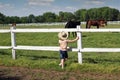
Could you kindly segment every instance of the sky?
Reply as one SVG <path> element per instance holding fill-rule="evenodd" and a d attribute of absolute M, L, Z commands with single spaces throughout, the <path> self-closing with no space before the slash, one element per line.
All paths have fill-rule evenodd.
<path fill-rule="evenodd" d="M 0 0 L 0 13 L 1 13 L 7 16 L 20 16 L 18 17 L 29 16 L 31 14 L 35 15 L 36 16 L 41 15 L 46 12 L 52 12 L 57 14 L 61 11 L 66 12 L 73 12 L 73 13 L 78 10 L 81 9 L 88 9 L 93 8 L 108 7 L 118 9 L 120 12 L 120 0 Z"/>

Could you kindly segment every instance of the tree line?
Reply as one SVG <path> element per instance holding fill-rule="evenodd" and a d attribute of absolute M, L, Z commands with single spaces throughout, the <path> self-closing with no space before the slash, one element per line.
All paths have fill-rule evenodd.
<path fill-rule="evenodd" d="M 69 20 L 73 19 L 81 21 L 85 21 L 90 19 L 93 20 L 100 19 L 104 19 L 108 21 L 120 21 L 120 14 L 119 10 L 115 9 L 116 8 L 105 7 L 101 7 L 99 8 L 94 8 L 86 9 L 82 9 L 76 10 L 76 11 L 72 13 L 73 12 L 65 12 L 61 11 L 57 14 L 56 14 L 52 12 L 46 12 L 41 15 L 36 16 L 32 14 L 31 14 L 28 16 L 21 17 L 15 16 L 5 16 L 4 14 L 0 13 L 0 24 L 4 24 L 15 23 L 35 23 L 50 22 L 65 22 Z"/>

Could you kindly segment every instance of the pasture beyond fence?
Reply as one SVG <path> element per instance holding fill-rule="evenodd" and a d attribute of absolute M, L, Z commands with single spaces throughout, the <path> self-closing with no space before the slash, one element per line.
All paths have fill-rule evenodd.
<path fill-rule="evenodd" d="M 78 52 L 78 63 L 81 63 L 82 65 L 82 52 L 120 52 L 120 48 L 82 48 L 82 32 L 120 32 L 120 29 L 116 28 L 118 29 L 112 29 L 114 28 L 110 29 L 83 29 L 79 26 L 76 27 L 78 28 L 66 29 L 56 29 L 52 28 L 48 29 L 16 29 L 16 28 L 15 26 L 11 26 L 10 29 L 0 29 L 0 33 L 10 33 L 11 35 L 11 46 L 0 46 L 0 49 L 11 49 L 12 51 L 12 58 L 15 59 L 16 59 L 16 50 L 43 50 L 48 51 L 46 50 L 51 51 L 59 51 L 59 47 L 57 46 L 21 46 L 16 44 L 16 38 L 15 33 L 21 33 L 34 32 L 32 33 L 36 32 L 34 33 L 39 32 L 59 32 L 63 31 L 72 32 L 77 32 L 77 37 L 78 35 L 80 39 L 77 41 L 77 48 L 72 48 L 69 50 L 73 51 Z"/>

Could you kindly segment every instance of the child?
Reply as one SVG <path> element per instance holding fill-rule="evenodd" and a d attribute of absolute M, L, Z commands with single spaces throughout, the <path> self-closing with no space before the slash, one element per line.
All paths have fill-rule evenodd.
<path fill-rule="evenodd" d="M 59 39 L 60 51 L 60 57 L 61 61 L 59 65 L 62 66 L 62 70 L 64 67 L 64 63 L 67 59 L 68 58 L 67 47 L 68 43 L 74 42 L 78 40 L 79 38 L 80 37 L 76 37 L 76 38 L 72 40 L 68 40 L 67 37 L 68 39 L 68 32 L 65 32 L 63 31 L 58 34 Z"/>

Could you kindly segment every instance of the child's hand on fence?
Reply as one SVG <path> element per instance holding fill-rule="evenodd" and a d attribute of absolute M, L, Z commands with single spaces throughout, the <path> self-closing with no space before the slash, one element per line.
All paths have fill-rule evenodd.
<path fill-rule="evenodd" d="M 79 37 L 79 36 L 77 36 L 76 38 L 78 41 Z"/>

